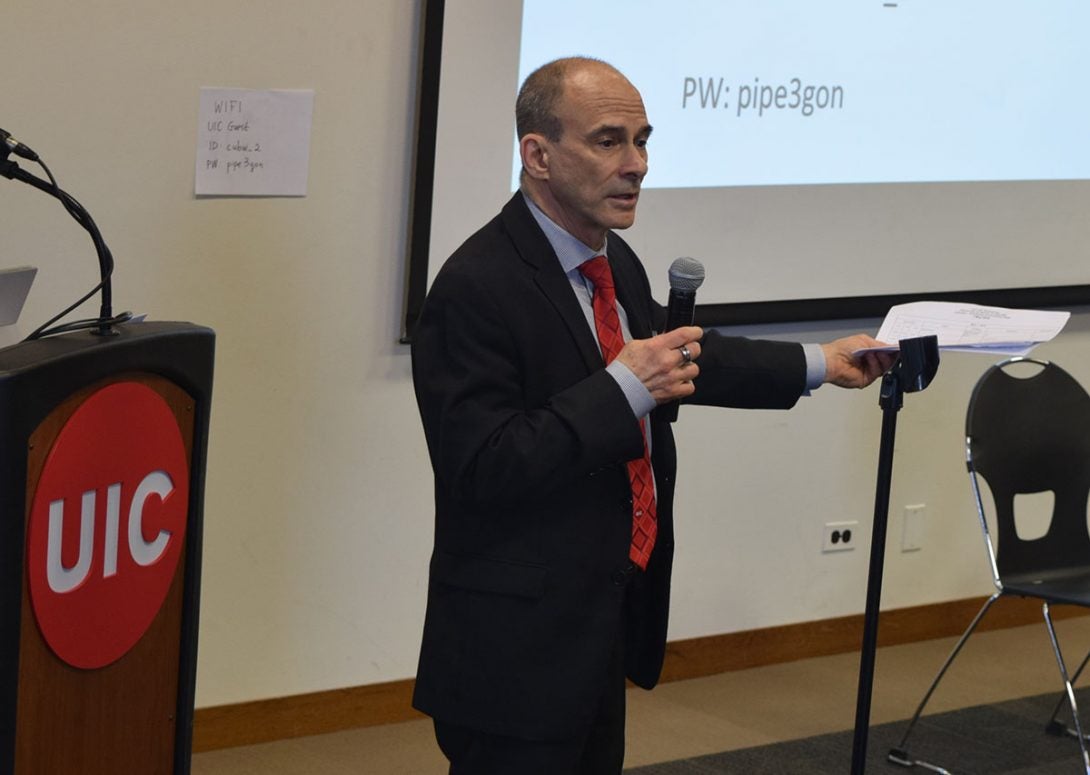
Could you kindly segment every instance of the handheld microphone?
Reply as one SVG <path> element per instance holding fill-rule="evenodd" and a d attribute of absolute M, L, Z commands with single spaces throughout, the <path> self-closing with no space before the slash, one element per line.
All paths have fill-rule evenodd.
<path fill-rule="evenodd" d="M 665 331 L 693 324 L 695 312 L 695 299 L 696 291 L 705 280 L 705 271 L 702 263 L 690 257 L 682 257 L 675 260 L 669 268 L 668 273 L 670 289 L 668 301 Z"/>
<path fill-rule="evenodd" d="M 695 301 L 696 291 L 705 280 L 705 272 L 701 261 L 688 257 L 682 257 L 673 261 L 668 271 L 670 290 L 668 300 L 665 331 L 693 324 L 695 313 Z M 661 411 L 667 422 L 675 422 L 678 412 L 678 402 L 674 401 L 662 407 Z"/>

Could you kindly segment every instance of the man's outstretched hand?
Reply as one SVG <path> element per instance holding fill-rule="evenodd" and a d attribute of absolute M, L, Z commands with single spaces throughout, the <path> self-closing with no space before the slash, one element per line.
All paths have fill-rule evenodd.
<path fill-rule="evenodd" d="M 896 362 L 897 354 L 889 352 L 872 352 L 862 353 L 858 357 L 852 354 L 863 348 L 880 347 L 885 344 L 865 334 L 857 334 L 821 345 L 825 355 L 826 363 L 825 382 L 847 388 L 863 388 L 869 385 L 891 367 Z"/>

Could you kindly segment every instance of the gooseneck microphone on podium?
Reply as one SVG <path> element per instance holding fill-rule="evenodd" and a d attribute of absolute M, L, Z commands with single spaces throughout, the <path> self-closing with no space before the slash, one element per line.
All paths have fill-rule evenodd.
<path fill-rule="evenodd" d="M 54 334 L 83 329 L 91 329 L 98 335 L 110 335 L 114 333 L 113 326 L 131 318 L 131 313 L 124 313 L 114 318 L 112 311 L 111 277 L 113 268 L 113 257 L 96 225 L 87 210 L 73 197 L 59 187 L 52 173 L 36 152 L 15 138 L 7 131 L 0 129 L 0 176 L 26 183 L 58 199 L 70 215 L 90 234 L 98 256 L 100 272 L 100 282 L 86 294 L 67 308 L 53 317 L 29 335 L 27 339 L 35 339 Z M 70 323 L 50 328 L 59 320 L 77 308 L 97 293 L 101 293 L 101 304 L 98 319 Z M 21 169 L 15 161 L 8 158 L 12 154 L 36 163 L 45 171 L 48 181 L 39 178 Z"/>
<path fill-rule="evenodd" d="M 681 257 L 674 260 L 668 270 L 668 275 L 670 288 L 667 309 L 666 325 L 664 331 L 670 331 L 680 327 L 692 325 L 694 320 L 696 291 L 705 280 L 705 270 L 701 262 L 690 257 Z M 662 407 L 663 416 L 669 423 L 677 420 L 679 402 L 675 401 Z"/>

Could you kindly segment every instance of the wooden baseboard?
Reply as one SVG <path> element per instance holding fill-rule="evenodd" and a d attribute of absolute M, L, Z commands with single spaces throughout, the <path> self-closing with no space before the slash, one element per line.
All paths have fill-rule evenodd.
<path fill-rule="evenodd" d="M 194 752 L 198 752 L 422 718 L 411 706 L 412 679 L 199 709 L 194 718 Z M 673 681 L 742 669 L 858 650 L 862 639 L 863 618 L 862 614 L 829 619 L 677 641 L 668 644 L 662 681 Z M 882 612 L 880 619 L 879 646 L 889 646 L 961 634 L 986 598 L 972 598 Z M 1001 598 L 978 627 L 984 631 L 1041 622 L 1041 606 L 1037 600 Z M 1085 609 L 1064 607 L 1053 609 L 1054 619 L 1088 614 Z"/>
<path fill-rule="evenodd" d="M 243 703 L 196 709 L 194 716 L 193 751 L 198 752 L 331 732 L 422 718 L 421 714 L 411 707 L 413 680 L 396 681 Z"/>

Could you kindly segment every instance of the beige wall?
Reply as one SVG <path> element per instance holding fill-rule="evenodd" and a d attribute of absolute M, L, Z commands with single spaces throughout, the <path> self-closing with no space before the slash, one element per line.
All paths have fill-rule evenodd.
<path fill-rule="evenodd" d="M 199 707 L 405 678 L 413 675 L 423 610 L 431 528 L 430 472 L 412 397 L 407 348 L 399 345 L 419 0 L 320 0 L 313 3 L 103 0 L 81 3 L 43 0 L 6 9 L 0 124 L 39 151 L 64 186 L 91 211 L 116 256 L 115 307 L 205 324 L 217 330 L 217 367 L 208 469 L 198 703 Z M 673 637 L 684 638 L 862 611 L 867 545 L 851 554 L 821 555 L 822 525 L 840 519 L 871 520 L 880 419 L 876 389 L 852 394 L 825 388 L 789 414 L 686 409 L 677 426 L 682 459 Z M 961 463 L 961 422 L 970 386 L 990 358 L 950 355 L 931 390 L 909 398 L 900 418 L 885 598 L 888 607 L 983 594 L 989 586 Z M 196 199 L 192 191 L 199 87 L 314 88 L 315 101 L 308 197 L 291 199 Z M 0 265 L 39 265 L 40 273 L 22 320 L 25 333 L 95 283 L 96 263 L 87 236 L 49 198 L 18 184 L 0 180 Z M 1090 385 L 1090 331 L 1081 314 L 1060 341 L 1041 349 Z M 903 504 L 926 502 L 932 518 L 923 552 L 897 552 Z M 798 325 L 786 333 L 808 340 L 840 332 Z"/>

